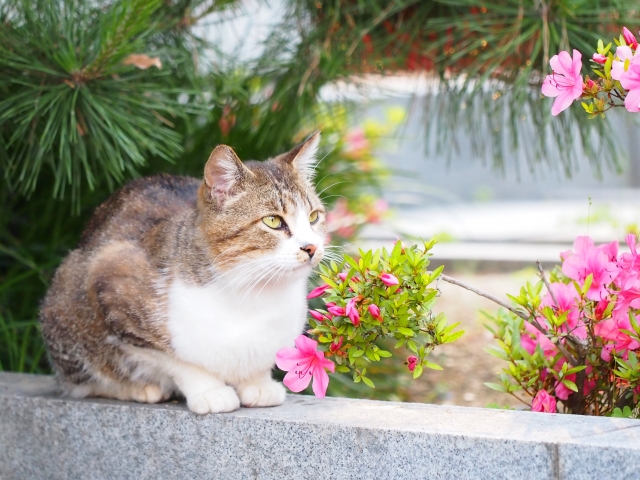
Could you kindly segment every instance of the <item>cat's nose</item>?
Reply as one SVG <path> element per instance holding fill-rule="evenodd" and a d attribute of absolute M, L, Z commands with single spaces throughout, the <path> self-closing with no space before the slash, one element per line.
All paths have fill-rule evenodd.
<path fill-rule="evenodd" d="M 309 244 L 301 248 L 301 250 L 305 251 L 309 256 L 310 259 L 313 258 L 317 248 L 316 246 L 312 244 Z"/>

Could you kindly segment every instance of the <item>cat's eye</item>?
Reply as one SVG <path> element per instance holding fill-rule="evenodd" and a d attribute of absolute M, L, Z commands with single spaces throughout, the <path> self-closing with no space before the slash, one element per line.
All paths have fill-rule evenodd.
<path fill-rule="evenodd" d="M 267 216 L 262 219 L 263 223 L 269 227 L 273 229 L 277 229 L 281 227 L 283 223 L 281 218 L 277 216 Z"/>
<path fill-rule="evenodd" d="M 309 219 L 310 224 L 315 224 L 318 220 L 319 218 L 318 211 L 315 211 L 310 214 Z"/>

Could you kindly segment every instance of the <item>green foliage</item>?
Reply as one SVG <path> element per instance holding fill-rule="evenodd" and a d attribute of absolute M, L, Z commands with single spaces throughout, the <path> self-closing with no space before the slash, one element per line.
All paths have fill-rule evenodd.
<path fill-rule="evenodd" d="M 383 359 L 393 356 L 387 344 L 395 349 L 403 348 L 411 354 L 405 362 L 415 378 L 419 378 L 425 368 L 441 370 L 440 366 L 428 360 L 430 354 L 437 345 L 453 342 L 462 335 L 464 331 L 454 331 L 458 324 L 448 325 L 444 314 L 433 315 L 432 310 L 439 290 L 430 286 L 440 275 L 442 266 L 432 272 L 428 271 L 430 251 L 435 241 L 425 242 L 422 250 L 415 245 L 406 248 L 398 241 L 390 253 L 385 249 L 365 252 L 361 251 L 359 260 L 346 255 L 341 265 L 332 261 L 329 266 L 321 266 L 321 278 L 329 287 L 323 298 L 325 306 L 315 311 L 323 316 L 323 320 L 309 319 L 310 333 L 318 341 L 327 358 L 335 357 L 336 372 L 350 374 L 355 383 L 363 383 L 372 388 L 376 388 L 367 372 Z M 383 349 L 380 345 L 383 340 L 389 340 Z M 392 275 L 391 281 L 385 281 L 385 275 Z"/>
<path fill-rule="evenodd" d="M 583 115 L 566 112 L 558 118 L 550 117 L 550 102 L 541 101 L 540 86 L 549 68 L 550 56 L 573 47 L 586 53 L 599 38 L 610 31 L 620 31 L 622 25 L 638 24 L 638 12 L 633 4 L 619 0 L 559 0 L 551 2 L 532 0 L 401 0 L 391 3 L 385 0 L 335 2 L 308 0 L 290 2 L 290 10 L 282 25 L 275 29 L 269 41 L 270 49 L 261 66 L 266 75 L 280 79 L 274 95 L 275 102 L 296 94 L 301 99 L 314 95 L 325 84 L 335 80 L 348 81 L 350 73 L 371 73 L 386 74 L 398 71 L 417 71 L 432 73 L 432 93 L 427 96 L 425 115 L 428 137 L 436 141 L 440 152 L 450 154 L 456 149 L 460 134 L 470 135 L 473 151 L 502 169 L 507 161 L 517 163 L 518 159 L 505 157 L 511 148 L 520 146 L 530 168 L 545 161 L 569 175 L 574 171 L 581 156 L 587 156 L 597 174 L 603 165 L 617 165 L 619 154 L 616 144 L 606 135 L 603 124 L 586 121 Z M 290 35 L 293 30 L 300 36 L 298 42 Z"/>
<path fill-rule="evenodd" d="M 557 398 L 566 413 L 606 416 L 630 416 L 628 409 L 638 408 L 638 388 L 640 384 L 640 365 L 637 352 L 614 346 L 606 328 L 618 328 L 612 315 L 616 302 L 616 287 L 612 283 L 607 290 L 613 292 L 611 298 L 599 301 L 590 300 L 586 295 L 593 283 L 592 272 L 580 283 L 565 276 L 558 268 L 551 275 L 552 284 L 556 296 L 562 295 L 559 308 L 549 293 L 543 295 L 543 281 L 523 286 L 518 295 L 509 296 L 526 320 L 511 312 L 500 310 L 494 315 L 486 314 L 492 325 L 485 325 L 495 338 L 497 345 L 488 347 L 486 352 L 508 363 L 499 375 L 500 383 L 485 383 L 489 388 L 510 394 L 521 393 L 517 398 L 526 403 L 522 397 L 534 398 L 542 390 Z M 636 342 L 640 341 L 640 328 L 630 308 L 629 315 L 631 330 L 620 329 L 616 341 L 621 341 L 623 335 Z M 578 336 L 574 331 L 583 327 L 585 333 Z"/>
<path fill-rule="evenodd" d="M 182 151 L 180 134 L 172 128 L 175 117 L 183 117 L 196 110 L 195 106 L 181 105 L 177 102 L 178 82 L 170 70 L 192 70 L 184 51 L 169 46 L 167 39 L 181 17 L 168 17 L 166 4 L 158 0 L 122 0 L 106 3 L 68 0 L 57 2 L 45 0 L 15 0 L 4 4 L 0 19 L 0 146 L 3 153 L 0 162 L 8 186 L 23 194 L 34 194 L 44 173 L 53 175 L 52 194 L 61 198 L 68 188 L 78 209 L 82 186 L 92 189 L 105 183 L 111 189 L 137 173 L 150 156 L 173 162 Z M 145 55 L 148 60 L 170 57 L 172 61 L 161 70 L 156 66 L 145 69 L 130 64 L 130 55 Z"/>

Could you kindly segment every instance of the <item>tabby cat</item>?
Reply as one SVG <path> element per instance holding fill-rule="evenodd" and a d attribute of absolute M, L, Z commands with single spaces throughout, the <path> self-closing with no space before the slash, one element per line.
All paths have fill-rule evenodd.
<path fill-rule="evenodd" d="M 325 211 L 312 183 L 313 167 L 320 137 L 318 131 L 293 150 L 264 162 L 241 162 L 230 146 L 216 146 L 205 165 L 203 179 L 162 175 L 132 181 L 99 206 L 82 235 L 79 244 L 60 265 L 43 302 L 40 316 L 42 330 L 59 383 L 66 394 L 75 397 L 97 396 L 151 403 L 163 401 L 175 393 L 185 396 L 189 409 L 198 414 L 233 411 L 241 405 L 252 407 L 280 405 L 285 400 L 285 388 L 270 377 L 277 349 L 291 345 L 305 324 L 307 277 L 324 255 Z"/>

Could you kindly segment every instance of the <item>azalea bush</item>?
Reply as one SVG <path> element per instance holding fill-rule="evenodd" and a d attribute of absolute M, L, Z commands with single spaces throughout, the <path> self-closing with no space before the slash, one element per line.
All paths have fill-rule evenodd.
<path fill-rule="evenodd" d="M 573 56 L 564 50 L 550 59 L 553 74 L 547 76 L 542 86 L 542 93 L 546 96 L 556 98 L 552 107 L 552 115 L 556 116 L 579 98 L 583 98 L 582 106 L 591 119 L 599 115 L 603 116 L 606 111 L 612 108 L 624 106 L 629 112 L 640 112 L 640 57 L 637 38 L 625 26 L 621 35 L 614 41 L 616 45 L 615 51 L 612 51 L 612 42 L 605 46 L 603 41 L 599 40 L 596 51 L 591 58 L 592 70 L 595 76 L 592 80 L 588 75 L 583 79 L 581 75 L 582 65 L 582 53 L 573 49 Z"/>
<path fill-rule="evenodd" d="M 517 296 L 510 297 L 518 308 L 511 308 L 492 317 L 494 326 L 490 327 L 499 345 L 488 348 L 489 353 L 509 363 L 500 375 L 500 383 L 486 384 L 491 388 L 529 399 L 532 411 L 600 415 L 631 416 L 639 417 L 640 385 L 640 319 L 640 256 L 635 235 L 629 234 L 626 239 L 630 253 L 619 253 L 617 242 L 596 246 L 590 237 L 577 237 L 572 250 L 561 253 L 562 265 L 553 271 L 548 280 L 540 268 L 541 280 L 536 284 L 527 283 Z"/>
<path fill-rule="evenodd" d="M 342 263 L 331 262 L 328 266 L 320 266 L 321 278 L 325 283 L 310 292 L 309 298 L 321 298 L 325 306 L 310 311 L 308 336 L 299 336 L 295 348 L 284 348 L 277 353 L 277 367 L 288 372 L 283 382 L 291 391 L 298 392 L 306 388 L 313 378 L 313 390 L 317 397 L 324 397 L 329 381 L 327 371 L 351 375 L 352 381 L 374 388 L 374 383 L 367 375 L 367 368 L 385 358 L 392 357 L 392 353 L 379 346 L 384 339 L 393 339 L 395 349 L 405 349 L 411 352 L 404 362 L 414 379 L 419 377 L 425 368 L 441 370 L 440 366 L 428 360 L 429 355 L 437 345 L 452 342 L 462 335 L 464 331 L 456 330 L 458 323 L 449 325 L 444 314 L 433 315 L 432 309 L 439 291 L 432 284 L 441 276 L 442 266 L 432 272 L 428 271 L 430 251 L 435 242 L 425 242 L 422 249 L 415 245 L 406 248 L 398 241 L 390 253 L 385 249 L 360 253 L 359 260 L 345 255 Z"/>

